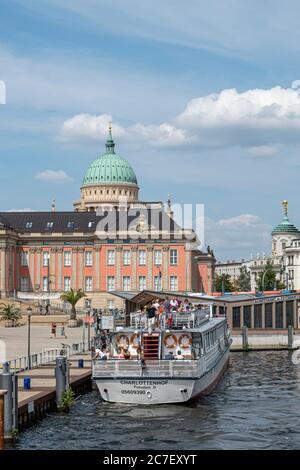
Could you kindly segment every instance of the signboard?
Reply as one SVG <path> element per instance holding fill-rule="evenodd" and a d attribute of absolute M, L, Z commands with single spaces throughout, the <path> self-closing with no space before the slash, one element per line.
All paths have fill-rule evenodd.
<path fill-rule="evenodd" d="M 114 317 L 112 316 L 106 316 L 102 315 L 101 320 L 101 329 L 108 330 L 113 330 L 114 328 Z"/>
<path fill-rule="evenodd" d="M 91 316 L 87 316 L 84 318 L 84 322 L 87 326 L 89 324 L 93 325 L 94 323 L 94 318 Z"/>
<path fill-rule="evenodd" d="M 18 290 L 17 294 L 17 298 L 22 300 L 43 300 L 60 299 L 60 293 L 50 292 L 52 293 L 47 292 L 33 293 L 19 292 Z"/>
<path fill-rule="evenodd" d="M 259 297 L 255 299 L 254 298 L 254 303 L 255 303 L 274 302 L 288 300 L 293 300 L 298 298 L 298 296 L 294 294 L 290 294 L 292 295 L 275 296 L 269 297 Z"/>
<path fill-rule="evenodd" d="M 28 413 L 33 413 L 34 411 L 34 401 L 30 401 L 29 403 L 28 401 Z"/>

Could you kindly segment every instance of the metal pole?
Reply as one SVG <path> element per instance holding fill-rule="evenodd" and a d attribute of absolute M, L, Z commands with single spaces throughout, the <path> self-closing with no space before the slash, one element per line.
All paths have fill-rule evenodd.
<path fill-rule="evenodd" d="M 89 320 L 88 327 L 88 350 L 90 349 L 91 335 L 91 328 L 90 330 L 91 326 L 90 322 Z"/>
<path fill-rule="evenodd" d="M 63 357 L 57 357 L 56 360 L 55 374 L 56 380 L 56 402 L 58 408 L 60 406 L 62 394 L 66 391 L 67 383 L 67 361 L 66 357 L 61 356 Z"/>
<path fill-rule="evenodd" d="M 0 374 L 0 389 L 6 390 L 7 394 L 4 399 L 4 431 L 5 437 L 9 437 L 12 430 L 14 426 L 15 420 L 14 414 L 15 410 L 14 401 L 15 403 L 14 391 L 13 374 L 10 372 L 9 363 L 5 361 L 2 365 L 2 374 Z"/>
<path fill-rule="evenodd" d="M 83 318 L 83 330 L 82 335 L 83 349 L 83 353 L 85 350 L 85 323 Z"/>
<path fill-rule="evenodd" d="M 28 355 L 28 369 L 31 369 L 31 356 L 30 358 L 31 352 L 31 335 L 30 337 L 31 331 L 31 315 L 32 314 L 28 313 L 28 352 L 27 357 Z"/>
<path fill-rule="evenodd" d="M 4 450 L 4 396 L 6 395 L 7 391 L 5 390 L 0 390 L 0 450 Z"/>
<path fill-rule="evenodd" d="M 248 330 L 247 326 L 244 325 L 242 328 L 242 346 L 244 351 L 247 351 L 249 349 L 248 338 Z"/>

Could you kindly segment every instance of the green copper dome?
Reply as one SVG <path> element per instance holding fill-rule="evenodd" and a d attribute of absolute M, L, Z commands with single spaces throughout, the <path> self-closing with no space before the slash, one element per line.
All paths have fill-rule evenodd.
<path fill-rule="evenodd" d="M 106 184 L 126 185 L 130 186 L 134 185 L 137 186 L 137 179 L 134 171 L 127 161 L 115 153 L 114 146 L 115 146 L 110 129 L 109 130 L 109 134 L 106 143 L 106 152 L 91 163 L 87 170 L 83 179 L 82 185 L 85 186 L 99 184 L 99 185 Z"/>
<path fill-rule="evenodd" d="M 288 216 L 288 203 L 287 201 L 283 201 L 282 206 L 283 204 L 284 212 L 284 217 L 280 224 L 279 224 L 273 229 L 272 234 L 272 235 L 278 233 L 294 233 L 299 235 L 299 231 L 294 225 L 290 223 Z"/>

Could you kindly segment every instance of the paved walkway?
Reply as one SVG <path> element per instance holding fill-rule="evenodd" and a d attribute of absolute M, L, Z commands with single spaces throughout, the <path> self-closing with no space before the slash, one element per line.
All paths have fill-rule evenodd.
<path fill-rule="evenodd" d="M 44 348 L 57 348 L 61 347 L 61 343 L 71 344 L 81 342 L 83 339 L 83 327 L 71 328 L 65 328 L 67 339 L 60 336 L 60 327 L 57 328 L 57 339 L 51 339 L 51 326 L 47 325 L 31 325 L 31 354 L 42 352 Z M 9 360 L 27 355 L 27 325 L 15 328 L 10 328 L 0 327 L 0 363 L 6 360 Z M 85 341 L 87 338 L 87 329 L 85 329 Z M 91 327 L 91 338 L 93 335 L 93 330 Z"/>

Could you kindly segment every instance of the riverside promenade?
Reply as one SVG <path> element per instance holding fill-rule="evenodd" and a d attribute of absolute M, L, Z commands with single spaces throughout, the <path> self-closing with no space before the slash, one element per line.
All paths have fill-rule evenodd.
<path fill-rule="evenodd" d="M 11 328 L 0 327 L 1 363 L 8 361 L 11 372 L 17 375 L 17 399 L 15 404 L 18 410 L 16 426 L 19 431 L 44 416 L 49 412 L 56 409 L 56 390 L 55 367 L 55 357 L 66 354 L 69 365 L 69 385 L 77 396 L 91 389 L 91 360 L 87 338 L 87 329 L 82 327 L 65 329 L 67 338 L 61 337 L 59 328 L 57 328 L 57 338 L 51 338 L 50 325 L 31 325 L 30 346 L 31 354 L 30 358 L 31 368 L 28 370 L 28 339 L 26 326 Z M 30 379 L 30 389 L 24 388 L 24 379 Z"/>

